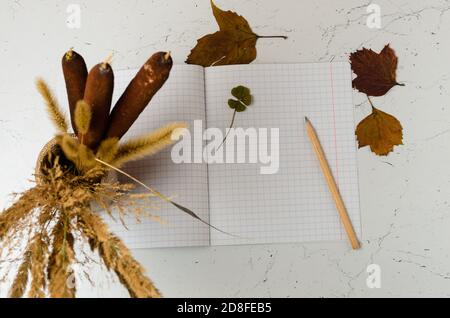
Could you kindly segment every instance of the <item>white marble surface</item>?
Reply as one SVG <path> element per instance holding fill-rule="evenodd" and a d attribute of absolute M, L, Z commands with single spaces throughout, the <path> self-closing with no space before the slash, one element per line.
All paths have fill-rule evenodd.
<path fill-rule="evenodd" d="M 386 97 L 373 99 L 376 105 L 398 117 L 404 125 L 404 145 L 386 158 L 375 157 L 367 149 L 359 150 L 359 166 L 364 239 L 362 251 L 352 252 L 347 244 L 338 243 L 147 250 L 135 251 L 135 255 L 145 266 L 164 294 L 169 297 L 191 296 L 286 297 L 357 296 L 370 297 L 393 296 L 450 296 L 450 106 L 450 74 L 448 30 L 450 26 L 450 2 L 441 0 L 406 1 L 378 0 L 382 13 L 382 30 L 369 29 L 366 25 L 368 1 L 358 0 L 332 1 L 298 1 L 216 0 L 219 6 L 237 11 L 246 16 L 258 34 L 287 34 L 290 40 L 261 40 L 258 44 L 258 63 L 327 61 L 333 57 L 340 60 L 347 59 L 347 54 L 364 45 L 379 50 L 389 42 L 400 56 L 398 78 L 406 87 L 393 89 Z M 2 150 L 0 178 L 0 207 L 6 207 L 9 201 L 8 193 L 27 188 L 39 148 L 53 133 L 33 84 L 35 76 L 43 76 L 53 83 L 60 73 L 60 55 L 72 45 L 84 54 L 91 65 L 113 51 L 115 55 L 114 67 L 119 68 L 140 65 L 150 53 L 156 50 L 171 50 L 177 63 L 182 63 L 198 37 L 216 30 L 208 1 L 168 0 L 109 0 L 95 1 L 5 0 L 0 2 L 0 146 Z M 98 283 L 95 289 L 85 285 L 80 291 L 80 296 L 127 296 L 117 285 Z M 80 3 L 82 11 L 82 27 L 78 31 L 65 28 L 66 8 L 69 3 Z M 367 266 L 373 263 L 381 265 L 382 285 L 380 289 L 370 289 L 366 287 Z M 359 120 L 370 112 L 361 94 L 355 93 L 356 114 Z M 5 295 L 6 285 L 1 285 L 0 295 Z"/>

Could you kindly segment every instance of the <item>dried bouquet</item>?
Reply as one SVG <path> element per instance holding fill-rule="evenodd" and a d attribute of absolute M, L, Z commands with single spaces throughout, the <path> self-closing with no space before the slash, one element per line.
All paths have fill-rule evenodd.
<path fill-rule="evenodd" d="M 89 72 L 81 55 L 71 50 L 63 56 L 62 63 L 66 84 L 73 133 L 69 132 L 69 126 L 52 93 L 43 80 L 37 80 L 37 87 L 44 99 L 49 114 L 58 131 L 57 136 L 44 147 L 37 162 L 34 187 L 19 196 L 13 205 L 0 214 L 0 262 L 8 265 L 4 279 L 18 268 L 9 293 L 10 297 L 76 297 L 76 285 L 73 276 L 74 266 L 81 263 L 78 258 L 80 244 L 87 243 L 91 250 L 98 253 L 106 269 L 115 273 L 132 297 L 161 297 L 160 293 L 149 278 L 145 276 L 142 266 L 134 259 L 122 240 L 112 233 L 98 212 L 99 207 L 113 217 L 113 211 L 118 211 L 121 220 L 126 213 L 134 213 L 138 218 L 146 214 L 145 202 L 156 197 L 173 205 L 182 211 L 203 222 L 194 212 L 174 202 L 120 169 L 125 163 L 156 153 L 172 143 L 175 137 L 185 125 L 181 123 L 172 123 L 147 135 L 124 142 L 119 142 L 153 97 L 168 79 L 173 63 L 169 53 L 161 52 L 155 54 L 144 64 L 110 112 L 114 83 L 113 71 L 108 61 L 98 64 Z M 135 194 L 133 184 L 121 184 L 108 177 L 112 171 L 122 173 L 149 190 L 148 194 Z"/>

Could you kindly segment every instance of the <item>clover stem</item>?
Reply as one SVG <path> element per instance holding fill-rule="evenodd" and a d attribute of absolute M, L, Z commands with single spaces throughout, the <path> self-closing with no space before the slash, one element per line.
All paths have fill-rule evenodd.
<path fill-rule="evenodd" d="M 271 36 L 264 36 L 256 35 L 256 36 L 258 39 L 263 38 L 281 38 L 286 40 L 287 39 L 289 38 L 286 36 L 281 35 Z"/>
<path fill-rule="evenodd" d="M 235 109 L 234 111 L 231 123 L 229 128 L 221 144 L 217 149 L 216 151 L 217 151 L 222 147 L 226 140 L 230 131 L 234 124 L 235 119 L 237 111 Z"/>

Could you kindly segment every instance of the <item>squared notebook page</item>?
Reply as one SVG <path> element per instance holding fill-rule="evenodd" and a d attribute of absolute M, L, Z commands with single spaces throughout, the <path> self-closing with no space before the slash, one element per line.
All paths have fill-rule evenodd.
<path fill-rule="evenodd" d="M 211 245 L 220 245 L 320 241 L 347 240 L 345 232 L 305 130 L 304 115 L 309 117 L 317 131 L 356 231 L 361 236 L 356 151 L 356 141 L 354 135 L 354 109 L 352 100 L 351 71 L 348 63 L 319 63 L 315 64 L 271 65 L 243 65 L 208 68 L 205 72 L 206 84 L 206 106 L 208 128 L 216 127 L 224 131 L 230 123 L 233 112 L 227 105 L 231 89 L 241 84 L 250 88 L 255 102 L 244 112 L 237 114 L 234 127 L 279 128 L 279 172 L 271 175 L 260 175 L 260 164 L 209 164 L 210 219 L 212 224 L 241 238 L 228 236 L 216 231 L 211 230 Z"/>
<path fill-rule="evenodd" d="M 171 122 L 187 122 L 191 130 L 194 120 L 205 120 L 204 72 L 202 67 L 186 65 L 174 65 L 168 80 L 124 137 L 124 141 L 131 137 L 148 133 Z M 172 198 L 178 203 L 191 209 L 205 220 L 209 221 L 207 164 L 174 164 L 171 158 L 171 146 L 167 149 L 151 157 L 130 163 L 124 167 L 126 171 L 163 194 Z M 114 232 L 124 239 L 125 243 L 131 248 L 176 247 L 181 246 L 206 246 L 210 244 L 210 235 L 208 227 L 167 203 L 156 198 L 152 199 L 157 209 L 148 209 L 151 214 L 161 217 L 168 224 L 161 224 L 150 219 L 143 218 L 140 224 L 131 216 L 127 217 L 126 223 L 129 230 L 125 230 L 121 224 L 116 222 L 108 222 Z M 138 70 L 128 70 L 116 72 L 115 91 L 114 100 L 117 100 Z M 126 177 L 119 177 L 120 182 L 129 182 Z M 140 193 L 148 191 L 142 188 L 137 188 Z"/>

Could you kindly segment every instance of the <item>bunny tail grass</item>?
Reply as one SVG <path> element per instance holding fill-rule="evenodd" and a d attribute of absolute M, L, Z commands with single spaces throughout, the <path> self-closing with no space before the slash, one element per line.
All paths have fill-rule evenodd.
<path fill-rule="evenodd" d="M 47 107 L 47 111 L 49 115 L 51 120 L 56 127 L 60 132 L 64 133 L 68 132 L 68 126 L 67 121 L 65 116 L 60 109 L 55 97 L 46 83 L 43 79 L 39 78 L 36 81 L 36 86 L 39 92 L 43 98 Z"/>
<path fill-rule="evenodd" d="M 110 162 L 114 159 L 116 155 L 118 150 L 119 140 L 118 138 L 109 138 L 102 141 L 96 154 L 97 158 L 98 158 L 106 162 Z"/>
<path fill-rule="evenodd" d="M 138 160 L 144 157 L 155 154 L 171 144 L 178 139 L 181 133 L 187 126 L 183 123 L 171 123 L 147 135 L 135 138 L 132 139 L 119 146 L 115 159 L 112 163 L 115 167 L 119 167 L 128 162 Z"/>
<path fill-rule="evenodd" d="M 75 110 L 75 124 L 77 129 L 79 133 L 84 135 L 88 132 L 91 122 L 92 117 L 92 113 L 90 107 L 85 101 L 81 100 L 77 102 Z"/>

